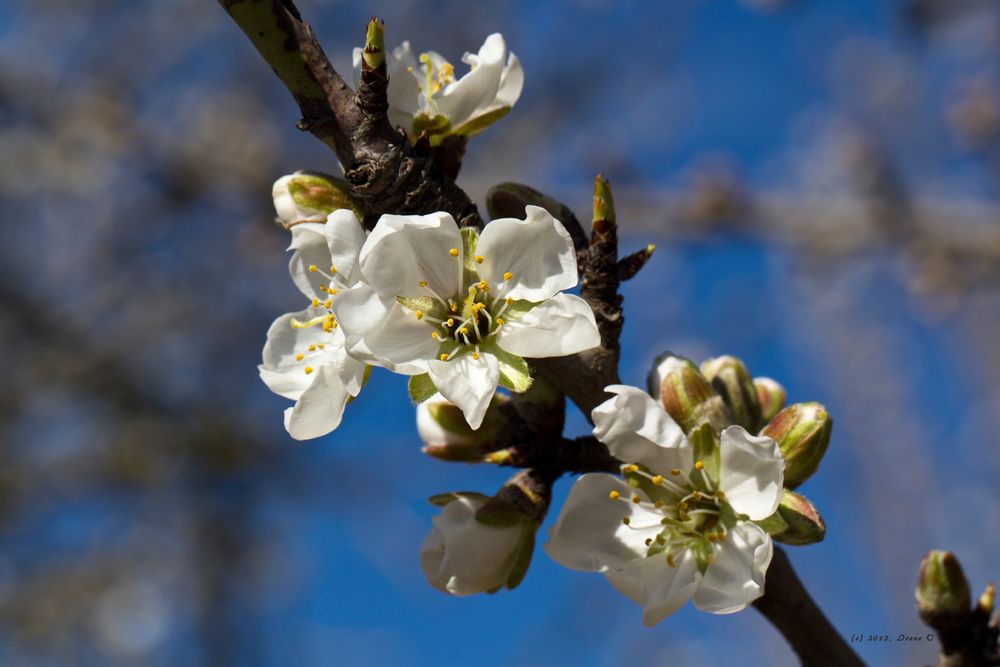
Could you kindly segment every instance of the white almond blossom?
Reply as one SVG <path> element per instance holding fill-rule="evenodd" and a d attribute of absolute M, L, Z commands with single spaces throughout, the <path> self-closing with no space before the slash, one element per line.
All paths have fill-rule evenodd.
<path fill-rule="evenodd" d="M 473 136 L 506 114 L 519 98 L 524 82 L 523 70 L 516 56 L 508 53 L 504 39 L 498 32 L 488 36 L 477 54 L 465 53 L 461 59 L 472 69 L 456 81 L 454 67 L 439 54 L 431 51 L 415 56 L 408 41 L 395 49 L 387 60 L 388 76 L 388 117 L 393 126 L 404 128 L 413 141 L 425 130 L 430 136 L 433 145 L 449 134 Z M 362 48 L 354 51 L 354 63 L 356 70 L 361 66 Z"/>
<path fill-rule="evenodd" d="M 429 583 L 439 590 L 458 596 L 494 591 L 505 585 L 517 585 L 511 579 L 523 551 L 527 550 L 528 558 L 533 541 L 534 527 L 527 521 L 501 527 L 484 525 L 475 519 L 475 514 L 488 500 L 478 494 L 461 494 L 443 507 L 441 512 L 432 519 L 433 526 L 420 548 L 420 565 Z"/>
<path fill-rule="evenodd" d="M 356 288 L 359 283 L 358 253 L 365 239 L 364 230 L 353 212 L 341 209 L 330 214 L 325 223 L 303 222 L 291 227 L 292 240 L 289 249 L 295 251 L 288 266 L 292 279 L 309 302 L 305 309 L 283 315 L 274 322 L 268 331 L 259 372 L 262 379 L 272 391 L 297 402 L 285 411 L 285 426 L 291 436 L 299 440 L 319 437 L 335 429 L 339 425 L 346 403 L 360 392 L 366 373 L 366 363 L 348 354 L 349 341 L 339 326 L 331 307 L 333 295 Z"/>
<path fill-rule="evenodd" d="M 776 443 L 770 438 L 753 436 L 737 425 L 724 429 L 719 445 L 709 425 L 693 431 L 690 439 L 653 399 L 635 387 L 612 385 L 605 390 L 616 395 L 593 410 L 594 435 L 607 445 L 611 454 L 623 462 L 622 477 L 600 473 L 583 475 L 576 481 L 549 536 L 546 552 L 557 562 L 574 570 L 602 572 L 616 589 L 643 607 L 643 622 L 651 627 L 691 599 L 698 609 L 718 614 L 737 612 L 763 594 L 765 574 L 773 553 L 771 537 L 752 521 L 765 519 L 776 511 L 782 491 L 784 461 Z"/>
<path fill-rule="evenodd" d="M 531 378 L 524 358 L 564 356 L 595 347 L 601 341 L 591 309 L 580 297 L 560 292 L 577 284 L 577 269 L 573 242 L 563 226 L 541 207 L 528 206 L 525 219 L 506 218 L 491 221 L 479 235 L 473 228 L 460 230 L 451 216 L 442 212 L 419 216 L 383 215 L 359 252 L 363 285 L 335 298 L 332 306 L 349 337 L 358 337 L 381 366 L 411 377 L 411 395 L 419 401 L 436 391 L 461 408 L 471 428 L 479 428 L 498 383 L 514 391 L 526 391 Z"/>

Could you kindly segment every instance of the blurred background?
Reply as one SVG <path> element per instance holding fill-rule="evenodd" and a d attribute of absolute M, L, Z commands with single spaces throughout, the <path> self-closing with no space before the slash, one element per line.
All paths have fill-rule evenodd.
<path fill-rule="evenodd" d="M 425 497 L 458 488 L 494 492 L 509 472 L 434 461 L 421 455 L 402 378 L 377 371 L 335 434 L 298 444 L 282 430 L 283 401 L 259 382 L 256 368 L 268 323 L 302 301 L 287 274 L 287 234 L 273 223 L 270 183 L 297 168 L 337 171 L 332 153 L 295 127 L 296 107 L 267 66 L 216 3 L 203 0 L 1 0 L 0 25 L 0 664 L 12 666 L 228 665 L 792 665 L 795 659 L 777 634 L 754 610 L 722 618 L 685 609 L 653 629 L 641 627 L 640 610 L 598 577 L 559 569 L 539 550 L 526 580 L 516 591 L 465 599 L 445 597 L 424 582 L 416 555 L 433 513 Z M 601 171 L 614 183 L 625 252 L 656 242 L 654 260 L 626 287 L 622 380 L 642 386 L 652 356 L 666 349 L 697 359 L 729 353 L 787 386 L 792 401 L 821 400 L 836 418 L 833 441 L 818 475 L 801 488 L 828 520 L 827 540 L 789 552 L 807 586 L 842 633 L 925 634 L 911 603 L 917 564 L 929 547 L 955 550 L 977 592 L 997 572 L 1000 379 L 1000 9 L 992 0 L 739 0 L 464 2 L 300 0 L 300 8 L 343 73 L 371 15 L 385 18 L 387 43 L 438 50 L 454 62 L 499 30 L 525 65 L 526 87 L 512 114 L 472 142 L 460 181 L 480 203 L 489 185 L 508 180 L 529 183 L 562 199 L 587 217 L 592 176 Z M 932 663 L 936 644 L 889 642 L 856 646 L 872 665 Z M 570 415 L 571 436 L 587 432 L 581 415 Z M 570 484 L 563 479 L 552 508 L 558 508 Z"/>

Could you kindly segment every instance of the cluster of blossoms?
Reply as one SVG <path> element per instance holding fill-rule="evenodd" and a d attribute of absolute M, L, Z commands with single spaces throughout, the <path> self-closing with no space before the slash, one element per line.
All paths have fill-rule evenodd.
<path fill-rule="evenodd" d="M 338 427 L 346 403 L 360 391 L 368 365 L 410 376 L 411 396 L 420 400 L 437 391 L 462 409 L 470 427 L 478 429 L 498 386 L 523 393 L 532 381 L 525 359 L 569 355 L 594 347 L 601 342 L 592 311 L 580 297 L 562 292 L 577 285 L 576 257 L 571 238 L 561 224 L 542 208 L 528 206 L 525 219 L 504 218 L 491 221 L 482 232 L 459 228 L 448 213 L 403 216 L 383 215 L 368 235 L 353 211 L 340 208 L 329 213 L 324 223 L 311 222 L 324 211 L 300 196 L 293 206 L 284 205 L 298 182 L 295 175 L 276 182 L 275 197 L 279 211 L 291 211 L 298 220 L 282 220 L 292 233 L 290 273 L 309 303 L 304 310 L 282 316 L 271 326 L 259 373 L 270 389 L 297 402 L 286 413 L 286 428 L 297 439 L 318 437 Z"/>
<path fill-rule="evenodd" d="M 407 376 L 425 452 L 442 460 L 503 462 L 496 451 L 509 418 L 499 386 L 519 395 L 533 384 L 527 359 L 572 355 L 596 347 L 602 342 L 593 312 L 582 298 L 565 292 L 578 284 L 576 252 L 568 231 L 545 207 L 526 205 L 523 218 L 498 218 L 479 230 L 458 227 L 450 214 L 383 215 L 368 233 L 343 181 L 317 173 L 299 173 L 281 178 L 272 190 L 280 223 L 292 232 L 290 274 L 307 301 L 303 309 L 280 316 L 269 329 L 259 374 L 271 390 L 296 402 L 285 414 L 286 429 L 296 439 L 320 437 L 338 427 L 347 403 L 359 394 L 373 366 Z M 785 406 L 785 391 L 771 379 L 751 377 L 740 361 L 727 356 L 698 365 L 683 358 L 664 354 L 651 372 L 649 392 L 621 384 L 604 387 L 610 398 L 592 410 L 593 435 L 621 465 L 616 472 L 585 473 L 576 482 L 550 530 L 545 552 L 566 568 L 602 573 L 617 590 L 643 607 L 643 622 L 652 626 L 690 600 L 699 609 L 719 614 L 738 612 L 763 594 L 774 541 L 804 545 L 822 539 L 825 528 L 814 507 L 793 489 L 813 474 L 827 447 L 830 419 L 818 403 Z M 520 502 L 510 483 L 493 497 L 471 492 L 440 494 L 431 500 L 442 508 L 420 551 L 420 564 L 430 584 L 452 595 L 467 595 L 517 586 L 527 570 L 549 499 L 521 490 L 535 504 Z M 524 74 L 500 35 L 490 35 L 477 55 L 465 54 L 472 71 L 455 81 L 453 67 L 433 51 L 415 57 L 406 42 L 389 59 L 389 119 L 414 141 L 425 136 L 433 147 L 451 135 L 472 136 L 506 113 L 520 95 Z M 368 53 L 357 50 L 356 66 Z"/>

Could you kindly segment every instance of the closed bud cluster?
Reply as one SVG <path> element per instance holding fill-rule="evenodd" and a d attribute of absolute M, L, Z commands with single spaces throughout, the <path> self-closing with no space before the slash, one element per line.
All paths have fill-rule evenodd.
<path fill-rule="evenodd" d="M 792 405 L 780 411 L 764 428 L 760 433 L 774 439 L 778 444 L 786 460 L 785 475 L 785 487 L 794 488 L 802 483 L 815 472 L 828 446 L 832 428 L 832 420 L 826 410 L 821 404 L 813 402 Z"/>
<path fill-rule="evenodd" d="M 448 401 L 439 393 L 418 404 L 416 411 L 417 431 L 424 444 L 422 451 L 428 455 L 442 460 L 456 462 L 470 462 L 481 461 L 484 455 L 494 450 L 497 436 L 502 430 L 507 420 L 499 408 L 510 399 L 500 394 L 494 395 L 480 428 L 475 430 L 470 427 L 465 418 L 461 408 Z"/>
<path fill-rule="evenodd" d="M 757 390 L 747 369 L 741 360 L 731 356 L 724 356 L 704 361 L 701 365 L 701 372 L 721 396 L 731 412 L 736 424 L 740 425 L 755 433 L 761 424 L 761 407 L 758 401 Z"/>
<path fill-rule="evenodd" d="M 918 611 L 923 619 L 929 624 L 935 626 L 950 619 L 959 622 L 970 613 L 970 592 L 968 582 L 957 559 L 948 551 L 932 550 L 925 555 L 920 565 L 915 596 Z"/>
<path fill-rule="evenodd" d="M 360 219 L 362 213 L 349 196 L 349 187 L 345 180 L 316 172 L 299 171 L 294 174 L 284 176 L 275 182 L 272 193 L 278 223 L 287 229 L 303 222 L 325 223 L 329 214 L 338 209 L 347 209 L 353 211 Z"/>
<path fill-rule="evenodd" d="M 722 399 L 692 361 L 667 353 L 659 357 L 648 379 L 650 393 L 657 398 L 664 409 L 681 427 L 686 433 L 690 433 L 695 427 L 703 423 L 710 423 L 718 432 L 732 423 L 732 417 Z"/>

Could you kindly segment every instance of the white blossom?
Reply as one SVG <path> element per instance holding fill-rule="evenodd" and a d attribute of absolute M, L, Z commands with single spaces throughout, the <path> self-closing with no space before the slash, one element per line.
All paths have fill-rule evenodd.
<path fill-rule="evenodd" d="M 557 562 L 571 569 L 601 572 L 616 589 L 642 606 L 644 623 L 652 626 L 690 600 L 701 610 L 719 614 L 738 612 L 764 593 L 764 577 L 773 553 L 771 537 L 752 521 L 765 519 L 776 511 L 782 491 L 784 461 L 774 440 L 750 435 L 738 425 L 725 428 L 717 445 L 710 426 L 692 434 L 693 443 L 656 402 L 639 389 L 615 384 L 605 389 L 616 395 L 593 410 L 594 435 L 607 445 L 612 455 L 625 462 L 621 477 L 603 473 L 585 474 L 576 481 L 549 536 L 546 552 Z"/>
<path fill-rule="evenodd" d="M 506 114 L 519 98 L 524 82 L 523 70 L 516 56 L 508 53 L 502 34 L 495 33 L 488 36 L 477 54 L 465 53 L 461 60 L 471 67 L 469 72 L 456 80 L 454 66 L 433 50 L 415 56 L 408 41 L 395 49 L 387 60 L 388 76 L 388 117 L 393 126 L 402 127 L 413 141 L 425 130 L 433 143 L 450 134 L 473 136 Z M 356 69 L 361 67 L 362 49 L 354 50 L 354 64 Z"/>
<path fill-rule="evenodd" d="M 577 279 L 575 253 L 571 239 L 561 224 L 542 208 L 528 206 L 526 220 L 508 218 L 491 221 L 479 235 L 474 229 L 459 230 L 451 216 L 442 212 L 421 216 L 383 215 L 360 250 L 362 286 L 334 299 L 333 308 L 349 337 L 357 337 L 380 365 L 403 375 L 422 376 L 448 400 L 460 407 L 471 428 L 479 428 L 498 383 L 514 391 L 524 391 L 531 382 L 525 359 L 569 355 L 597 346 L 600 340 L 591 308 L 580 297 L 560 292 L 575 286 Z"/>
<path fill-rule="evenodd" d="M 420 548 L 420 565 L 429 583 L 441 591 L 460 596 L 492 591 L 508 584 L 523 549 L 531 549 L 526 537 L 533 535 L 534 527 L 523 521 L 502 527 L 484 525 L 475 519 L 475 513 L 487 502 L 485 497 L 462 494 L 449 503 L 432 519 L 433 526 Z"/>
<path fill-rule="evenodd" d="M 337 210 L 330 214 L 325 223 L 301 222 L 291 228 L 292 240 L 289 250 L 294 250 L 289 266 L 291 278 L 309 302 L 305 309 L 283 315 L 274 322 L 268 331 L 259 372 L 263 381 L 275 393 L 295 401 L 295 406 L 285 411 L 285 426 L 291 436 L 297 439 L 315 438 L 330 432 L 339 425 L 346 403 L 361 391 L 367 365 L 347 352 L 352 343 L 358 347 L 358 341 L 349 341 L 339 326 L 331 307 L 333 297 L 340 292 L 348 292 L 359 287 L 358 253 L 365 239 L 361 224 L 350 210 Z"/>

